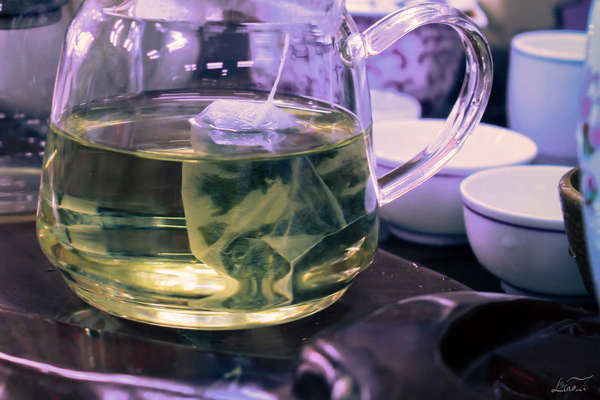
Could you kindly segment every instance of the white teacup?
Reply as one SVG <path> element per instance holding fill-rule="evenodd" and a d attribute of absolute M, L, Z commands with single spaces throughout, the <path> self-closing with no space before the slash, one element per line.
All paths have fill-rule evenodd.
<path fill-rule="evenodd" d="M 535 141 L 539 150 L 537 162 L 577 165 L 576 127 L 579 115 L 580 99 L 583 81 L 583 63 L 585 56 L 586 37 L 584 32 L 566 31 L 532 31 L 516 35 L 511 42 L 511 48 L 507 99 L 508 119 L 510 128 L 527 136 Z"/>

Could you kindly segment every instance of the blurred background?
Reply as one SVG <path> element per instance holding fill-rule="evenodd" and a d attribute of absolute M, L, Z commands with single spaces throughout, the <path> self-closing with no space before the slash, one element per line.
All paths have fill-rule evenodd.
<path fill-rule="evenodd" d="M 410 34 L 387 50 L 382 56 L 369 60 L 368 64 L 370 88 L 376 90 L 396 90 L 416 97 L 421 103 L 423 117 L 445 117 L 453 103 L 462 83 L 463 65 L 463 53 L 457 36 L 450 28 L 435 25 L 421 28 Z M 486 36 L 492 49 L 494 61 L 494 82 L 491 99 L 482 121 L 504 126 L 507 124 L 506 109 L 506 87 L 511 39 L 517 34 L 528 31 L 557 29 L 585 31 L 592 0 L 443 0 L 449 4 L 460 9 L 475 20 Z M 347 0 L 347 6 L 360 29 L 365 29 L 383 15 L 405 5 L 407 1 L 373 0 Z"/>

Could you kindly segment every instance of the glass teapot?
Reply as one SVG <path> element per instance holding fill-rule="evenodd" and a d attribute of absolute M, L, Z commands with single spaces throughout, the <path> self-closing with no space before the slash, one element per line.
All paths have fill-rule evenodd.
<path fill-rule="evenodd" d="M 386 17 L 361 34 L 339 0 L 126 0 L 85 0 L 69 29 L 55 85 L 37 219 L 39 241 L 44 252 L 62 271 L 70 287 L 89 304 L 125 318 L 165 326 L 201 329 L 234 329 L 282 323 L 312 314 L 340 299 L 354 277 L 372 262 L 378 243 L 377 207 L 405 193 L 435 173 L 451 158 L 480 119 L 488 99 L 493 69 L 486 40 L 468 18 L 446 4 L 417 1 Z M 463 41 L 467 57 L 466 77 L 459 98 L 438 138 L 406 164 L 377 180 L 374 174 L 370 101 L 365 66 L 366 58 L 378 54 L 413 29 L 432 22 L 452 26 Z"/>

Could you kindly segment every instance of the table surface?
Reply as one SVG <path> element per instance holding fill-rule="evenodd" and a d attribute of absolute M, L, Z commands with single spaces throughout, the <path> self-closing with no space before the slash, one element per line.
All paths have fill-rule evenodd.
<path fill-rule="evenodd" d="M 0 224 L 0 379 L 9 398 L 49 397 L 64 398 L 65 393 L 74 398 L 102 398 L 107 391 L 119 391 L 127 398 L 145 398 L 161 391 L 161 398 L 179 398 L 180 393 L 189 393 L 188 398 L 220 398 L 212 392 L 224 390 L 230 398 L 238 398 L 238 391 L 254 390 L 270 399 L 291 398 L 302 352 L 338 331 L 347 331 L 367 320 L 378 310 L 406 299 L 438 293 L 462 291 L 468 293 L 501 291 L 500 282 L 478 263 L 468 244 L 451 246 L 430 246 L 414 244 L 389 236 L 381 242 L 373 264 L 356 278 L 347 292 L 337 303 L 318 313 L 298 321 L 276 326 L 238 331 L 198 331 L 158 327 L 124 320 L 104 313 L 89 306 L 72 293 L 63 280 L 60 272 L 50 264 L 39 248 L 35 235 L 35 224 L 31 221 Z M 386 343 L 374 345 L 376 338 L 369 334 L 369 345 L 386 347 Z"/>
<path fill-rule="evenodd" d="M 468 243 L 449 246 L 435 246 L 418 244 L 399 239 L 391 235 L 380 243 L 380 248 L 398 256 L 419 264 L 464 284 L 474 290 L 488 292 L 502 292 L 500 280 L 489 272 L 479 263 L 470 247 Z"/>
<path fill-rule="evenodd" d="M 468 286 L 433 271 L 425 266 L 428 261 L 446 271 L 449 275 L 470 277 L 469 269 L 478 268 L 473 256 L 466 246 L 443 248 L 421 247 L 390 239 L 382 243 L 382 248 L 407 257 L 403 258 L 384 250 L 379 250 L 371 267 L 360 274 L 340 301 L 323 311 L 304 319 L 283 325 L 240 331 L 219 331 L 207 332 L 165 328 L 141 324 L 110 316 L 87 305 L 71 292 L 65 284 L 59 271 L 51 265 L 40 250 L 35 237 L 34 222 L 0 223 L 0 321 L 0 366 L 1 376 L 3 363 L 14 364 L 14 360 L 32 360 L 49 365 L 71 366 L 75 370 L 110 370 L 124 368 L 123 373 L 130 372 L 131 360 L 117 357 L 123 363 L 99 364 L 97 359 L 91 364 L 81 355 L 74 357 L 73 353 L 51 352 L 47 349 L 67 347 L 80 340 L 92 340 L 91 344 L 80 347 L 81 351 L 101 345 L 101 352 L 115 352 L 124 342 L 128 348 L 151 345 L 153 352 L 175 354 L 182 352 L 176 359 L 178 366 L 192 352 L 198 352 L 198 357 L 217 357 L 224 369 L 232 359 L 249 363 L 260 359 L 260 366 L 253 370 L 261 376 L 272 376 L 279 390 L 289 389 L 294 373 L 294 365 L 304 345 L 321 334 L 355 322 L 384 306 L 414 296 L 450 291 L 471 290 Z M 494 286 L 480 270 L 482 278 L 467 279 L 474 287 L 484 289 Z M 22 377 L 22 381 L 39 382 L 26 373 L 11 374 Z M 152 370 L 154 375 L 163 373 L 173 379 L 174 370 Z M 33 338 L 40 341 L 36 346 L 29 345 Z"/>
<path fill-rule="evenodd" d="M 413 251 L 408 259 L 398 257 L 388 251 L 380 250 L 371 266 L 357 277 L 351 287 L 341 300 L 327 309 L 313 316 L 298 321 L 275 327 L 224 333 L 205 333 L 203 346 L 219 350 L 253 352 L 280 357 L 293 356 L 307 339 L 324 329 L 356 319 L 392 302 L 414 296 L 445 291 L 469 289 L 468 285 L 464 285 L 426 267 L 417 257 L 425 261 L 434 260 L 436 265 L 442 265 L 445 257 L 450 263 L 459 264 L 469 258 L 469 251 L 463 247 L 429 249 L 414 247 L 407 243 L 395 243 L 389 240 L 384 247 L 390 250 L 393 246 L 400 255 L 404 246 Z M 87 327 L 139 335 L 142 329 L 153 338 L 157 337 L 180 343 L 187 343 L 192 336 L 202 336 L 197 332 L 162 328 L 135 323 L 107 315 L 87 305 L 68 288 L 58 270 L 48 261 L 39 248 L 35 236 L 35 226 L 33 222 L 0 224 L 0 307 L 6 309 L 24 313 L 35 314 L 47 318 Z M 258 345 L 255 340 L 248 341 L 244 337 L 255 331 L 260 331 L 263 339 Z M 295 334 L 285 338 L 286 344 L 274 336 L 287 335 L 288 331 Z M 463 267 L 457 267 L 456 271 L 463 270 Z M 192 344 L 197 347 L 195 338 Z M 205 339 L 210 336 L 209 344 Z"/>

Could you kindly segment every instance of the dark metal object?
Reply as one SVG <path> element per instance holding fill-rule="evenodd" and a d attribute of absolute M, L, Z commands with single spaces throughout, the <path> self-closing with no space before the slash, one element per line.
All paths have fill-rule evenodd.
<path fill-rule="evenodd" d="M 302 399 L 429 399 L 541 399 L 572 398 L 562 383 L 567 382 L 579 389 L 575 398 L 588 399 L 600 398 L 600 376 L 598 371 L 600 355 L 600 319 L 596 314 L 555 303 L 513 296 L 472 292 L 456 292 L 412 298 L 390 305 L 357 322 L 319 337 L 303 349 L 302 362 L 297 371 L 295 394 Z"/>

